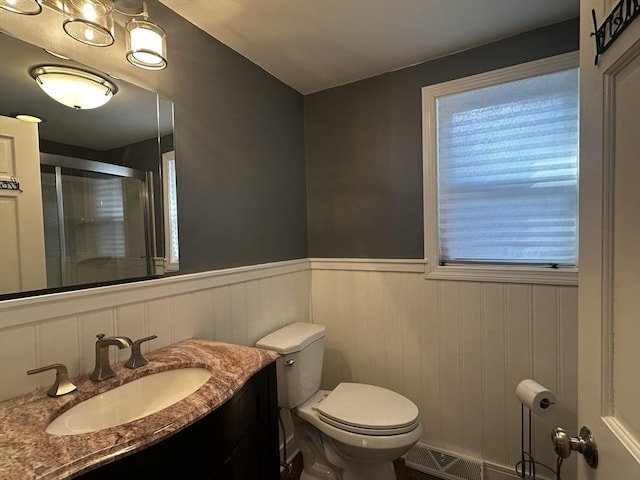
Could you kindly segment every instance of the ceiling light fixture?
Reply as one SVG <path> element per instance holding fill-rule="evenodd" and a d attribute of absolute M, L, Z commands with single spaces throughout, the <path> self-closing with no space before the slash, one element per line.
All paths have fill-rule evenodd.
<path fill-rule="evenodd" d="M 43 49 L 45 52 L 57 58 L 65 60 L 71 60 L 70 58 L 52 51 L 47 49 Z"/>
<path fill-rule="evenodd" d="M 116 19 L 119 29 L 124 28 L 126 44 L 126 59 L 136 67 L 151 70 L 161 70 L 167 67 L 166 33 L 164 29 L 149 20 L 146 1 L 142 0 L 0 0 L 0 8 L 19 14 L 35 15 L 41 12 L 43 5 L 63 14 L 64 18 L 62 25 L 65 32 L 74 39 L 87 45 L 94 46 L 107 47 L 115 43 Z"/>
<path fill-rule="evenodd" d="M 30 123 L 40 123 L 44 122 L 44 119 L 40 117 L 34 116 L 36 115 L 22 114 L 18 114 L 14 115 L 14 117 L 19 120 Z"/>
<path fill-rule="evenodd" d="M 89 45 L 105 47 L 113 44 L 115 40 L 113 12 L 113 2 L 110 0 L 64 0 L 64 16 L 63 27 L 66 33 L 76 40 Z"/>
<path fill-rule="evenodd" d="M 0 8 L 7 10 L 11 12 L 26 15 L 35 15 L 39 14 L 42 10 L 42 6 L 39 0 L 0 0 Z"/>
<path fill-rule="evenodd" d="M 78 110 L 98 108 L 108 102 L 118 90 L 115 84 L 100 76 L 88 71 L 64 66 L 48 65 L 33 67 L 29 73 L 36 81 L 42 90 L 53 99 L 66 106 Z"/>
<path fill-rule="evenodd" d="M 162 28 L 148 20 L 148 15 L 146 5 L 146 1 L 143 1 L 142 19 L 133 18 L 125 25 L 126 37 L 126 57 L 129 62 L 138 67 L 151 70 L 160 70 L 166 68 L 167 64 L 166 55 L 166 33 Z"/>

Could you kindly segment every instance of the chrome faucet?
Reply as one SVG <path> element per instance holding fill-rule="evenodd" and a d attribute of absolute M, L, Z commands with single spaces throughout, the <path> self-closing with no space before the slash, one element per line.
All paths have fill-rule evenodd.
<path fill-rule="evenodd" d="M 95 346 L 95 366 L 94 370 L 90 376 L 90 379 L 97 382 L 102 381 L 115 376 L 115 373 L 112 369 L 109 362 L 108 347 L 111 346 L 116 346 L 120 349 L 130 347 L 132 343 L 130 339 L 126 337 L 107 337 L 103 334 L 98 334 Z"/>

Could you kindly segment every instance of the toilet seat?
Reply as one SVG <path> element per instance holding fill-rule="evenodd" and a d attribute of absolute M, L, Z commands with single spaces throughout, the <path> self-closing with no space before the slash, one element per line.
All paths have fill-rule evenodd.
<path fill-rule="evenodd" d="M 393 449 L 407 449 L 421 438 L 423 430 L 422 424 L 419 420 L 412 431 L 404 433 L 394 433 L 390 435 L 375 434 L 376 430 L 369 430 L 365 433 L 358 433 L 350 432 L 343 428 L 334 426 L 322 419 L 317 406 L 333 392 L 319 389 L 314 395 L 302 404 L 293 409 L 294 416 L 311 425 L 331 439 L 351 448 L 386 451 Z"/>
<path fill-rule="evenodd" d="M 318 412 L 320 420 L 339 429 L 352 433 L 376 436 L 397 435 L 410 432 L 418 426 L 419 422 L 418 410 L 415 404 L 400 394 L 384 388 L 371 385 L 352 383 L 341 383 L 312 408 Z"/>

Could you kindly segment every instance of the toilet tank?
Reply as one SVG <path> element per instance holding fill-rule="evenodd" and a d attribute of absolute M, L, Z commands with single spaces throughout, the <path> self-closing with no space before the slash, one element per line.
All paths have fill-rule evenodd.
<path fill-rule="evenodd" d="M 277 361 L 278 405 L 283 408 L 293 409 L 308 399 L 319 389 L 322 370 L 325 336 L 325 326 L 299 322 L 288 325 L 265 336 L 256 343 L 256 347 L 272 350 L 282 355 Z"/>

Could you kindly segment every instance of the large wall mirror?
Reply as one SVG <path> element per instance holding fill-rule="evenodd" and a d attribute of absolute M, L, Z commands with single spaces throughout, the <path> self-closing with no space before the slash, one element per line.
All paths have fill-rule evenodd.
<path fill-rule="evenodd" d="M 175 190 L 175 155 L 173 141 L 173 105 L 156 94 L 25 42 L 0 32 L 0 114 L 2 118 L 0 137 L 0 211 L 2 232 L 0 238 L 0 300 L 22 296 L 157 276 L 178 269 L 177 226 L 177 200 Z M 72 98 L 68 107 L 45 93 L 37 76 L 45 72 L 54 82 L 69 77 L 68 68 L 77 69 L 87 75 L 97 75 L 106 81 L 105 96 L 112 96 L 104 105 L 94 108 L 79 107 Z M 35 176 L 38 186 L 14 173 L 27 171 L 11 165 L 31 161 L 11 151 L 17 143 L 13 127 L 24 122 L 15 118 L 19 114 L 37 116 L 43 121 L 29 128 L 37 140 Z M 22 199 L 38 197 L 42 217 L 28 233 L 22 228 L 25 222 L 34 223 L 34 210 L 25 218 L 26 207 Z M 65 87 L 67 93 L 80 91 L 81 85 L 74 88 Z M 28 269 L 21 257 L 33 263 Z M 39 196 L 29 196 L 39 189 Z M 26 184 L 32 191 L 26 193 Z"/>

